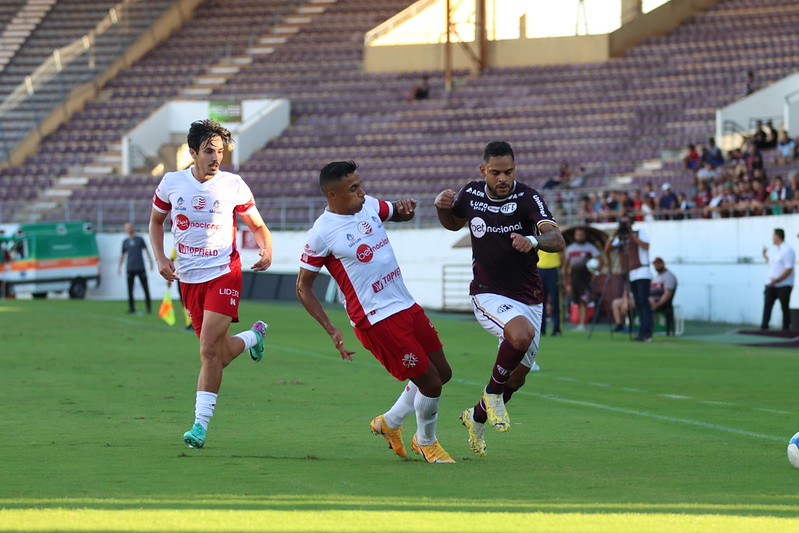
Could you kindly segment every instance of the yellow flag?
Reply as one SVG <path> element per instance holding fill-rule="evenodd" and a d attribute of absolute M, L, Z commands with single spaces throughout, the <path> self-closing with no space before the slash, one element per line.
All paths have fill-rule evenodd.
<path fill-rule="evenodd" d="M 174 310 L 169 291 L 167 290 L 165 294 L 159 310 L 159 315 L 168 325 L 173 326 L 176 321 Z"/>

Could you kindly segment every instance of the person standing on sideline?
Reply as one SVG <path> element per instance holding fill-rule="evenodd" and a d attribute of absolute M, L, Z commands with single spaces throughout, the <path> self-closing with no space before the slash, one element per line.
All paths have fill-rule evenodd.
<path fill-rule="evenodd" d="M 634 219 L 629 215 L 623 215 L 620 219 L 618 227 L 606 242 L 604 251 L 608 254 L 613 248 L 617 250 L 623 270 L 627 275 L 630 289 L 635 307 L 638 311 L 640 319 L 640 327 L 639 334 L 633 340 L 640 342 L 651 342 L 653 330 L 652 313 L 649 297 L 651 280 L 651 273 L 649 267 L 649 237 L 644 229 L 638 230 L 633 229 Z"/>
<path fill-rule="evenodd" d="M 403 420 L 412 413 L 416 414 L 417 430 L 412 439 L 412 449 L 430 463 L 455 463 L 437 441 L 436 430 L 442 386 L 451 378 L 451 371 L 435 328 L 408 291 L 384 226 L 385 221 L 407 221 L 413 218 L 417 203 L 415 199 L 403 199 L 390 203 L 365 195 L 354 161 L 329 162 L 320 172 L 319 185 L 327 200 L 327 207 L 307 234 L 296 285 L 298 299 L 309 313 L 327 332 L 343 360 L 351 360 L 354 353 L 345 347 L 342 331 L 333 325 L 313 291 L 313 283 L 322 267 L 326 267 L 344 294 L 345 308 L 358 339 L 396 379 L 408 382 L 396 402 L 385 414 L 375 417 L 371 423 L 372 432 L 383 437 L 397 456 L 406 457 L 401 433 Z"/>
<path fill-rule="evenodd" d="M 224 153 L 231 142 L 231 132 L 212 120 L 201 120 L 192 123 L 187 138 L 190 154 L 194 162 L 188 169 L 165 173 L 154 194 L 149 229 L 151 243 L 160 275 L 168 281 L 179 281 L 182 300 L 191 318 L 200 346 L 200 369 L 197 387 L 194 425 L 183 436 L 184 442 L 194 448 L 202 448 L 206 440 L 208 426 L 216 405 L 224 368 L 246 349 L 254 361 L 259 362 L 264 354 L 264 335 L 268 325 L 258 320 L 250 329 L 230 337 L 228 332 L 231 322 L 238 322 L 238 309 L 242 281 L 241 260 L 236 245 L 236 213 L 253 233 L 259 250 L 259 258 L 250 269 L 261 272 L 270 266 L 272 257 L 271 235 L 255 205 L 252 193 L 241 177 L 219 169 Z M 164 223 L 168 214 L 171 218 L 172 232 L 178 260 L 177 265 L 164 254 Z"/>
<path fill-rule="evenodd" d="M 134 285 L 135 279 L 138 278 L 143 289 L 145 297 L 145 302 L 147 313 L 151 314 L 151 301 L 147 277 L 143 257 L 143 251 L 147 256 L 150 271 L 153 269 L 153 260 L 143 238 L 135 233 L 133 226 L 130 222 L 125 224 L 125 231 L 128 236 L 122 243 L 122 250 L 118 264 L 118 274 L 121 274 L 122 265 L 127 257 L 126 265 L 128 296 L 129 314 L 135 314 Z"/>
<path fill-rule="evenodd" d="M 561 335 L 561 311 L 560 288 L 560 271 L 563 260 L 563 253 L 552 253 L 539 250 L 538 253 L 539 258 L 538 265 L 538 269 L 543 285 L 544 296 L 541 327 L 541 335 L 546 335 L 547 327 L 547 319 L 551 313 L 552 328 L 551 333 L 552 337 L 557 337 Z M 549 305 L 550 313 L 546 312 Z"/>
<path fill-rule="evenodd" d="M 540 339 L 544 297 L 543 285 L 537 267 L 537 249 L 558 254 L 564 250 L 564 239 L 544 200 L 536 190 L 516 180 L 515 157 L 511 146 L 504 141 L 490 142 L 485 148 L 479 171 L 484 179 L 466 184 L 456 193 L 451 188 L 440 192 L 434 201 L 440 223 L 448 230 L 457 231 L 469 223 L 473 261 L 473 279 L 470 285 L 470 293 L 475 316 L 484 329 L 499 339 L 498 351 L 490 378 L 476 405 L 463 411 L 459 417 L 468 432 L 469 448 L 478 456 L 486 456 L 485 427 L 486 420 L 496 431 L 505 432 L 511 428 L 506 406 L 515 392 L 522 387 L 534 363 Z"/>
<path fill-rule="evenodd" d="M 772 240 L 774 247 L 769 251 L 765 246 L 762 251 L 763 257 L 770 268 L 768 281 L 764 291 L 764 305 L 761 329 L 768 330 L 773 306 L 776 300 L 779 300 L 782 311 L 782 330 L 790 330 L 790 309 L 789 305 L 794 279 L 795 250 L 785 242 L 785 234 L 783 229 L 777 227 L 772 234 Z"/>
<path fill-rule="evenodd" d="M 600 262 L 599 270 L 601 270 L 602 257 L 600 252 L 596 246 L 587 241 L 587 234 L 585 228 L 579 227 L 574 230 L 574 241 L 566 247 L 564 275 L 568 283 L 566 291 L 576 305 L 578 312 L 578 324 L 574 331 L 586 331 L 587 313 L 588 304 L 591 299 L 591 290 L 592 274 L 588 269 L 588 261 L 593 258 L 597 258 Z"/>

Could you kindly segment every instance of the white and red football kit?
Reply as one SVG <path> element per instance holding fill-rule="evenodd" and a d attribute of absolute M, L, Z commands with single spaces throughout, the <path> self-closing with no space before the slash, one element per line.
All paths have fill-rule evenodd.
<path fill-rule="evenodd" d="M 240 268 L 240 259 L 236 244 L 236 212 L 245 216 L 255 205 L 252 192 L 240 176 L 229 172 L 220 171 L 210 179 L 201 183 L 192 175 L 191 167 L 180 171 L 165 173 L 154 194 L 153 208 L 162 213 L 170 212 L 172 233 L 177 254 L 177 272 L 182 283 L 203 283 Z"/>
<path fill-rule="evenodd" d="M 317 219 L 307 235 L 300 266 L 315 273 L 326 267 L 344 295 L 346 310 L 354 327 L 363 330 L 394 314 L 409 308 L 416 303 L 403 282 L 401 272 L 383 224 L 394 212 L 393 204 L 366 195 L 362 209 L 353 215 L 339 215 L 327 210 Z"/>

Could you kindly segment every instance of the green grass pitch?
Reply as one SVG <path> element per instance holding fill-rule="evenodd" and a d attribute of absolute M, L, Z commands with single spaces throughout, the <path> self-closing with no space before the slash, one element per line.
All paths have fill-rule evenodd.
<path fill-rule="evenodd" d="M 256 365 L 245 354 L 226 369 L 221 393 L 205 449 L 192 450 L 180 438 L 191 424 L 198 364 L 197 340 L 192 333 L 166 325 L 155 316 L 127 316 L 123 302 L 51 300 L 5 300 L 0 309 L 0 531 L 380 531 L 384 532 L 559 531 L 799 531 L 799 474 L 786 459 L 786 442 L 799 426 L 792 402 L 799 373 L 799 351 L 755 348 L 660 337 L 642 346 L 599 326 L 592 336 L 568 332 L 561 338 L 543 337 L 538 358 L 543 371 L 529 375 L 526 387 L 508 404 L 513 428 L 503 435 L 487 429 L 488 457 L 478 459 L 469 452 L 458 414 L 477 400 L 495 356 L 496 342 L 469 317 L 432 315 L 455 375 L 442 394 L 437 437 L 458 464 L 430 465 L 411 452 L 409 461 L 392 455 L 382 438 L 370 434 L 369 421 L 392 404 L 402 388 L 358 343 L 338 307 L 329 312 L 356 352 L 354 362 L 341 361 L 323 330 L 296 304 L 243 303 L 242 328 L 260 318 L 269 323 L 267 356 Z M 404 428 L 407 448 L 416 422 L 410 417 Z"/>

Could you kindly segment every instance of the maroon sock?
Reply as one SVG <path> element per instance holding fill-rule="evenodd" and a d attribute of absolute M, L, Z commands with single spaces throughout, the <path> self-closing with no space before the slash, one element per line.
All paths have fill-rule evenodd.
<path fill-rule="evenodd" d="M 503 386 L 507 379 L 524 357 L 525 351 L 515 349 L 507 340 L 503 340 L 499 348 L 491 379 L 486 388 L 486 392 L 493 394 L 499 394 L 503 392 L 504 388 Z"/>
<path fill-rule="evenodd" d="M 482 397 L 480 400 L 474 407 L 473 419 L 477 422 L 481 423 L 485 423 L 487 420 L 487 414 L 483 402 Z"/>
<path fill-rule="evenodd" d="M 506 405 L 509 402 L 515 390 L 507 389 L 506 387 L 503 392 L 503 401 Z"/>

